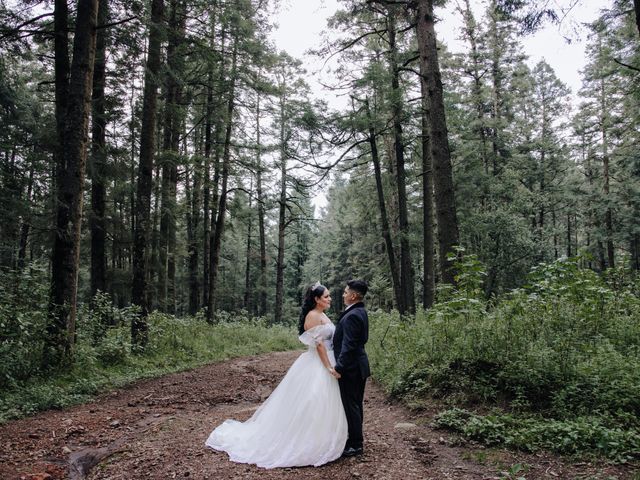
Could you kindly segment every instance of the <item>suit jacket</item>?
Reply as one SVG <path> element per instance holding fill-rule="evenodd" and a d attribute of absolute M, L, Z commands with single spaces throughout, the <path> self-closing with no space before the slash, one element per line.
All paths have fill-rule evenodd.
<path fill-rule="evenodd" d="M 359 302 L 351 307 L 340 315 L 333 337 L 333 347 L 336 360 L 335 370 L 342 375 L 348 377 L 355 377 L 359 376 L 365 380 L 370 374 L 370 370 L 368 358 L 364 348 L 365 345 L 368 340 L 368 317 L 363 303 Z"/>

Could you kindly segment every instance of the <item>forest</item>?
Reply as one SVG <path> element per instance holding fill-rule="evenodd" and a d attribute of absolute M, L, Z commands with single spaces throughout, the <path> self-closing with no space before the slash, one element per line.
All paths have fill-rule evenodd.
<path fill-rule="evenodd" d="M 276 0 L 29 0 L 0 2 L 0 388 L 0 422 L 79 401 L 110 386 L 231 356 L 297 348 L 295 330 L 304 288 L 319 280 L 333 291 L 332 319 L 342 309 L 340 293 L 346 281 L 358 277 L 368 281 L 373 376 L 389 393 L 418 408 L 428 397 L 443 402 L 438 424 L 480 442 L 522 449 L 602 456 L 620 462 L 639 460 L 640 438 L 640 5 L 637 0 L 612 0 L 580 32 L 587 40 L 587 61 L 577 99 L 544 59 L 531 66 L 521 38 L 572 14 L 541 0 L 487 0 L 480 16 L 470 0 L 342 0 L 327 25 L 323 43 L 307 54 L 330 64 L 332 81 L 322 97 L 312 90 L 301 61 L 276 48 L 269 36 L 279 4 Z M 454 10 L 461 20 L 465 52 L 451 52 L 438 39 L 438 11 Z M 327 96 L 346 97 L 348 107 L 336 111 Z M 319 195 L 327 199 L 324 208 L 313 205 Z"/>

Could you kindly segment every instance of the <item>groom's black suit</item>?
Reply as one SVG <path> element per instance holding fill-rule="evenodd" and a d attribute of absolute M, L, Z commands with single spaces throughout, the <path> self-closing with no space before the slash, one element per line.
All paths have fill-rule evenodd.
<path fill-rule="evenodd" d="M 363 400 L 366 380 L 370 373 L 368 358 L 364 348 L 368 338 L 368 317 L 363 302 L 358 302 L 340 314 L 333 338 L 333 345 L 336 361 L 335 370 L 342 376 L 339 380 L 340 392 L 348 423 L 348 438 L 345 448 L 362 448 L 363 444 L 362 424 L 363 420 Z"/>

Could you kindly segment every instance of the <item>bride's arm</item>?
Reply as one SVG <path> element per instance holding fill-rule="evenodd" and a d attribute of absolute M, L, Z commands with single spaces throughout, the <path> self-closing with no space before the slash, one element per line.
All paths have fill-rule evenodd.
<path fill-rule="evenodd" d="M 319 342 L 317 346 L 317 351 L 322 362 L 332 376 L 339 378 L 339 374 L 334 370 L 329 360 L 326 348 L 323 342 Z"/>

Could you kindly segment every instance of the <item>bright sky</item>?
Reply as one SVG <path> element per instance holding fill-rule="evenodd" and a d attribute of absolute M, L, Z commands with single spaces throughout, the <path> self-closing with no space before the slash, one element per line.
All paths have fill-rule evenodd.
<path fill-rule="evenodd" d="M 554 68 L 558 77 L 576 93 L 580 87 L 580 71 L 585 65 L 584 44 L 586 33 L 582 32 L 577 38 L 574 29 L 582 23 L 593 21 L 596 17 L 599 10 L 610 5 L 611 0 L 581 0 L 560 25 L 549 25 L 534 35 L 528 36 L 522 39 L 525 52 L 529 55 L 531 66 L 543 58 Z M 320 34 L 325 29 L 326 21 L 339 7 L 339 0 L 282 0 L 280 9 L 276 22 L 279 26 L 272 34 L 273 39 L 279 49 L 285 50 L 292 55 L 303 60 L 309 72 L 313 72 L 319 68 L 319 61 L 305 54 L 308 49 L 317 47 L 320 43 Z M 449 0 L 447 7 L 435 11 L 441 20 L 436 26 L 437 35 L 453 53 L 465 50 L 463 42 L 458 39 L 461 22 L 460 15 L 455 10 L 456 0 Z M 477 19 L 480 19 L 486 4 L 484 0 L 470 0 Z M 567 6 L 576 0 L 551 0 L 557 6 Z M 317 93 L 323 95 L 318 85 L 313 85 L 313 77 L 309 82 L 316 88 Z M 574 37 L 572 44 L 565 41 L 565 36 Z"/>
<path fill-rule="evenodd" d="M 580 71 L 586 65 L 585 50 L 586 31 L 579 29 L 580 24 L 591 22 L 597 17 L 599 10 L 609 7 L 613 0 L 580 0 L 560 25 L 548 25 L 536 34 L 522 38 L 524 51 L 529 57 L 529 63 L 532 67 L 543 58 L 550 64 L 560 79 L 571 88 L 575 99 L 581 86 Z M 327 20 L 340 6 L 338 0 L 281 0 L 281 7 L 276 17 L 278 28 L 273 31 L 271 36 L 277 47 L 302 60 L 309 74 L 307 80 L 316 96 L 323 98 L 334 108 L 338 108 L 344 104 L 344 100 L 336 98 L 335 93 L 325 91 L 318 82 L 317 72 L 322 64 L 318 59 L 306 54 L 307 50 L 318 47 L 321 41 L 320 36 L 325 29 Z M 439 40 L 443 41 L 452 52 L 460 52 L 465 50 L 465 45 L 459 40 L 461 23 L 460 15 L 455 8 L 457 0 L 449 0 L 446 7 L 437 9 L 436 13 L 440 19 L 436 26 L 436 32 Z M 482 14 L 486 7 L 486 0 L 470 0 L 477 20 L 481 18 Z M 557 7 L 565 7 L 576 2 L 576 0 L 550 0 Z M 321 194 L 313 201 L 318 206 L 322 206 L 327 202 Z M 571 44 L 564 38 L 571 37 Z"/>

